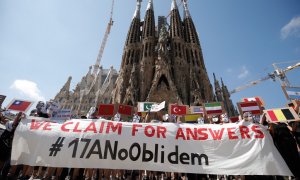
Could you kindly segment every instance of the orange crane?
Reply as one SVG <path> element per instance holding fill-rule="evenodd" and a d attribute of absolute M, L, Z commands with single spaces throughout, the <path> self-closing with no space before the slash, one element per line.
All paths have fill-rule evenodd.
<path fill-rule="evenodd" d="M 275 71 L 271 73 L 270 72 L 267 76 L 254 81 L 252 81 L 247 84 L 243 86 L 238 87 L 229 92 L 231 93 L 230 94 L 236 93 L 240 91 L 258 84 L 267 80 L 272 79 L 273 81 L 277 81 L 275 80 L 278 79 L 281 81 L 282 86 L 286 86 L 289 87 L 290 85 L 290 84 L 286 76 L 286 72 L 287 72 L 296 68 L 300 67 L 300 62 L 297 63 L 291 66 L 286 67 L 285 69 L 281 69 L 277 67 L 277 64 L 289 63 L 287 62 L 283 62 L 281 63 L 273 63 L 272 66 L 274 67 Z"/>

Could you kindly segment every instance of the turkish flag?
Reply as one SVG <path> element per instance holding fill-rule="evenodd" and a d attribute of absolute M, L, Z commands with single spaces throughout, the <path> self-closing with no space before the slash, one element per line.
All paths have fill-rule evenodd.
<path fill-rule="evenodd" d="M 113 104 L 100 104 L 98 110 L 98 116 L 114 116 L 115 114 L 115 105 Z"/>
<path fill-rule="evenodd" d="M 133 111 L 133 107 L 132 106 L 119 104 L 118 107 L 118 113 L 124 115 L 132 116 L 133 112 L 132 109 Z"/>
<path fill-rule="evenodd" d="M 9 105 L 8 104 L 7 109 L 15 111 L 24 112 L 26 112 L 30 107 L 33 103 L 32 101 L 28 101 L 22 100 L 13 99 Z"/>
<path fill-rule="evenodd" d="M 184 115 L 189 113 L 187 113 L 188 111 L 188 107 L 185 105 L 170 104 L 169 109 L 171 115 Z"/>

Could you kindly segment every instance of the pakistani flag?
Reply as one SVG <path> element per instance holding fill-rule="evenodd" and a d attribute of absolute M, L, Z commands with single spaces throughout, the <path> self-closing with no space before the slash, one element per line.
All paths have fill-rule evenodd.
<path fill-rule="evenodd" d="M 155 102 L 138 102 L 138 112 L 146 112 L 150 110 L 153 104 L 155 104 Z"/>

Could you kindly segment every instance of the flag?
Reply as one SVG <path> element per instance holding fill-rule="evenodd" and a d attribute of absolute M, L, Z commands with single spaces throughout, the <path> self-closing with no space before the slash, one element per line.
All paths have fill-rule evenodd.
<path fill-rule="evenodd" d="M 235 122 L 239 121 L 239 116 L 233 116 L 235 117 L 230 117 L 229 119 L 231 123 L 235 123 Z"/>
<path fill-rule="evenodd" d="M 4 101 L 6 97 L 5 95 L 0 95 L 0 106 L 1 108 L 2 104 Z"/>
<path fill-rule="evenodd" d="M 186 123 L 198 123 L 198 118 L 203 117 L 203 115 L 201 114 L 186 114 L 188 115 L 184 115 L 184 119 Z"/>
<path fill-rule="evenodd" d="M 289 108 L 275 109 L 264 110 L 264 113 L 266 113 L 267 120 L 268 120 L 272 122 L 280 122 L 293 121 L 300 120 L 299 117 L 294 110 L 290 107 Z"/>
<path fill-rule="evenodd" d="M 242 98 L 242 102 L 253 102 L 251 101 L 259 102 L 257 103 L 261 106 L 265 106 L 265 104 L 263 100 L 261 99 L 263 98 L 257 97 L 252 97 L 248 98 Z"/>
<path fill-rule="evenodd" d="M 203 114 L 204 112 L 203 107 L 201 106 L 190 106 L 190 110 L 191 114 Z"/>
<path fill-rule="evenodd" d="M 157 112 L 163 109 L 164 107 L 165 109 L 165 101 L 161 102 L 163 103 L 157 104 L 153 104 L 151 107 L 150 111 L 153 112 Z"/>
<path fill-rule="evenodd" d="M 124 115 L 132 116 L 133 112 L 133 107 L 132 106 L 119 104 L 118 107 L 118 113 Z"/>
<path fill-rule="evenodd" d="M 292 108 L 297 112 L 299 110 L 300 104 L 300 100 L 291 100 L 291 102 L 287 103 L 286 107 L 291 107 Z"/>
<path fill-rule="evenodd" d="M 288 87 L 282 86 L 282 90 L 283 89 L 285 94 L 288 99 L 300 99 L 300 87 Z"/>
<path fill-rule="evenodd" d="M 186 105 L 179 105 L 175 104 L 171 104 L 169 105 L 169 109 L 170 113 L 168 114 L 175 115 L 183 115 L 187 114 L 188 108 Z"/>
<path fill-rule="evenodd" d="M 290 107 L 294 109 L 295 109 L 295 106 L 293 102 L 290 102 L 286 104 L 286 107 Z"/>
<path fill-rule="evenodd" d="M 205 111 L 207 115 L 219 115 L 223 113 L 223 107 L 221 102 L 214 102 L 212 103 L 205 103 L 204 106 Z"/>
<path fill-rule="evenodd" d="M 155 104 L 155 102 L 138 102 L 138 112 L 146 112 L 150 110 L 153 104 Z"/>
<path fill-rule="evenodd" d="M 261 115 L 262 113 L 261 108 L 257 101 L 249 101 L 247 102 L 241 102 L 237 103 L 240 113 L 240 114 L 244 114 L 246 112 L 250 112 L 254 115 Z"/>
<path fill-rule="evenodd" d="M 115 105 L 113 104 L 99 104 L 98 109 L 98 116 L 104 117 L 107 116 L 114 116 L 115 114 Z"/>
<path fill-rule="evenodd" d="M 33 103 L 32 101 L 23 100 L 13 99 L 7 107 L 7 109 L 15 111 L 24 112 L 24 113 L 30 108 Z"/>

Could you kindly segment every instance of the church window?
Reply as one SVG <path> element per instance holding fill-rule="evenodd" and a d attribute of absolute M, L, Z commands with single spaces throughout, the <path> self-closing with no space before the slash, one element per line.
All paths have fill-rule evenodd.
<path fill-rule="evenodd" d="M 178 48 L 179 46 L 179 57 L 181 58 L 182 57 L 181 44 L 179 44 Z"/>
<path fill-rule="evenodd" d="M 177 54 L 177 43 L 174 43 L 175 51 L 175 57 L 179 56 Z"/>
<path fill-rule="evenodd" d="M 131 51 L 130 49 L 127 53 L 126 61 L 126 65 L 128 65 L 129 61 L 128 63 L 130 56 Z"/>
<path fill-rule="evenodd" d="M 146 43 L 145 49 L 144 53 L 145 51 L 145 57 L 149 56 L 148 55 L 148 43 Z"/>
<path fill-rule="evenodd" d="M 186 49 L 186 59 L 189 64 L 190 62 L 190 57 L 188 51 L 188 49 Z"/>

